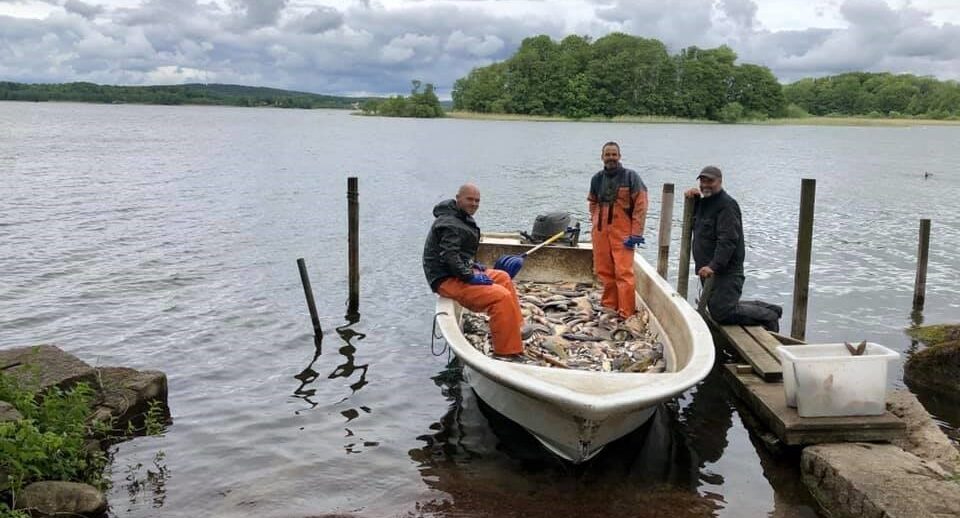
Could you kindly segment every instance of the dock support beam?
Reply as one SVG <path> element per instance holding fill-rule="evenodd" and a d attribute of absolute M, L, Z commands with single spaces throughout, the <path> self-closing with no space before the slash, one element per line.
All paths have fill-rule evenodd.
<path fill-rule="evenodd" d="M 815 201 L 816 179 L 802 179 L 798 236 L 797 243 L 791 336 L 799 340 L 805 340 L 805 332 L 809 291 L 809 281 L 811 260 Z"/>
<path fill-rule="evenodd" d="M 672 218 L 674 199 L 674 184 L 670 183 L 664 183 L 662 191 L 662 198 L 658 236 L 659 247 L 658 248 L 658 255 L 657 272 L 662 278 L 667 279 L 670 243 L 672 226 Z"/>
<path fill-rule="evenodd" d="M 917 313 L 922 312 L 925 302 L 925 293 L 927 270 L 929 255 L 929 248 L 931 225 L 931 219 L 921 219 L 920 221 L 916 276 L 915 281 L 913 303 L 913 312 Z"/>
<path fill-rule="evenodd" d="M 359 214 L 358 189 L 358 177 L 348 177 L 347 199 L 348 203 L 348 272 L 349 294 L 347 314 L 348 318 L 359 313 Z"/>

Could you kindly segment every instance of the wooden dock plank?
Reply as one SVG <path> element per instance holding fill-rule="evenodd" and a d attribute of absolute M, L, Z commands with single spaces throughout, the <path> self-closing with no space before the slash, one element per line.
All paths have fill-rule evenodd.
<path fill-rule="evenodd" d="M 761 326 L 743 326 L 743 329 L 751 336 L 780 364 L 780 359 L 776 349 L 781 345 L 779 341 L 769 333 L 766 329 Z"/>
<path fill-rule="evenodd" d="M 869 441 L 890 441 L 905 436 L 906 427 L 904 422 L 889 412 L 879 416 L 828 417 L 808 418 L 800 417 L 796 409 L 787 406 L 782 383 L 769 383 L 752 373 L 738 373 L 736 365 L 727 364 L 723 372 L 728 377 L 735 392 L 764 424 L 785 444 L 793 446 L 832 442 Z"/>
<path fill-rule="evenodd" d="M 721 333 L 725 336 L 732 347 L 753 367 L 755 371 L 764 381 L 776 381 L 782 379 L 782 369 L 780 363 L 748 333 L 740 326 L 719 326 Z"/>

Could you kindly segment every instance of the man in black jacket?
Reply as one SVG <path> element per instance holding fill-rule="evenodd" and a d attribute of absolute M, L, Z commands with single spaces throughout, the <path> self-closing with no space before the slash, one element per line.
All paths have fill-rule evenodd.
<path fill-rule="evenodd" d="M 710 278 L 714 278 L 712 291 L 708 295 L 707 305 L 712 318 L 722 324 L 761 325 L 771 331 L 778 331 L 782 307 L 760 301 L 740 301 L 745 276 L 743 266 L 745 251 L 741 213 L 738 203 L 724 191 L 722 172 L 715 166 L 706 166 L 699 175 L 699 189 L 695 188 L 686 191 L 686 197 L 698 197 L 695 205 L 692 249 L 696 271 L 702 283 Z"/>
<path fill-rule="evenodd" d="M 461 186 L 455 198 L 440 203 L 434 207 L 433 214 L 435 218 L 425 242 L 423 254 L 423 267 L 426 278 L 432 290 L 442 296 L 450 298 L 471 311 L 487 313 L 490 317 L 490 328 L 494 351 L 497 355 L 508 356 L 521 354 L 523 350 L 521 331 L 523 320 L 516 291 L 509 275 L 503 271 L 486 267 L 474 261 L 480 238 L 480 231 L 473 217 L 479 207 L 480 193 L 476 186 L 468 183 Z"/>

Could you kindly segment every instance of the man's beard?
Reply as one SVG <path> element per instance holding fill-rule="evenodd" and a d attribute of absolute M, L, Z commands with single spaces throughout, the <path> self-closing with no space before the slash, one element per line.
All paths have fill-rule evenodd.
<path fill-rule="evenodd" d="M 710 197 L 716 194 L 716 190 L 708 188 L 702 188 L 700 189 L 701 193 L 701 196 L 704 198 Z"/>

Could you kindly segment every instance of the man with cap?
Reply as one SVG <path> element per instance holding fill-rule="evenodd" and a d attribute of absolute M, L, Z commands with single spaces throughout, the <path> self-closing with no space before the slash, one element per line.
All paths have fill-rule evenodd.
<path fill-rule="evenodd" d="M 685 197 L 697 199 L 695 203 L 692 250 L 697 274 L 703 284 L 712 277 L 714 286 L 707 296 L 707 304 L 711 317 L 720 324 L 761 325 L 771 331 L 778 331 L 782 307 L 760 301 L 740 301 L 745 278 L 743 265 L 745 256 L 745 248 L 741 213 L 738 203 L 723 188 L 723 176 L 721 170 L 714 166 L 707 166 L 698 174 L 699 187 L 686 190 Z"/>
<path fill-rule="evenodd" d="M 647 189 L 637 173 L 622 166 L 619 145 L 615 142 L 608 142 L 602 146 L 601 157 L 604 168 L 592 176 L 588 197 L 588 204 L 592 225 L 592 247 L 595 273 L 603 285 L 601 302 L 606 307 L 616 311 L 625 320 L 636 313 L 635 279 L 633 265 L 635 247 L 644 242 L 643 234 L 648 205 Z"/>

